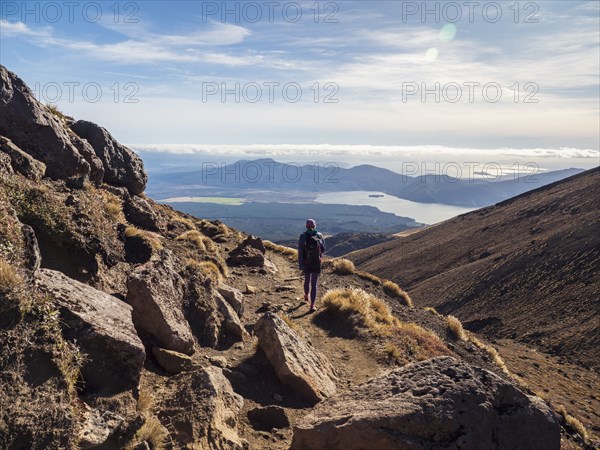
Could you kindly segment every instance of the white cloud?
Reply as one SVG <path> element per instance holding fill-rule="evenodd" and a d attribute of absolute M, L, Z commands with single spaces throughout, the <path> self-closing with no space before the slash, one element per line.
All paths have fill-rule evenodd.
<path fill-rule="evenodd" d="M 22 22 L 11 22 L 7 20 L 3 19 L 0 22 L 0 34 L 4 37 L 25 36 L 38 37 L 49 36 L 51 32 L 51 28 L 41 28 L 37 30 L 32 29 Z"/>

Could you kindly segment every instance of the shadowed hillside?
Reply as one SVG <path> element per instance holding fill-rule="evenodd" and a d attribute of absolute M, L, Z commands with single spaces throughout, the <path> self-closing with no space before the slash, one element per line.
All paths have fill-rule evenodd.
<path fill-rule="evenodd" d="M 353 253 L 349 256 L 360 268 L 394 280 L 409 289 L 417 304 L 434 306 L 441 312 L 458 316 L 468 329 L 499 337 L 508 337 L 537 345 L 546 350 L 598 369 L 597 353 L 600 342 L 600 280 L 598 276 L 600 265 L 600 169 L 594 169 L 581 174 L 483 209 L 452 219 L 409 236 Z"/>

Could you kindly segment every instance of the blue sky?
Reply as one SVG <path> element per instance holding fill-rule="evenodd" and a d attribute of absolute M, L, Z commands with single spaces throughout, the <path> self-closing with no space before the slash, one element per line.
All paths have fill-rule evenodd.
<path fill-rule="evenodd" d="M 0 62 L 23 78 L 43 101 L 55 103 L 68 114 L 100 123 L 124 142 L 134 146 L 168 144 L 170 151 L 202 145 L 310 145 L 316 152 L 322 144 L 346 146 L 432 146 L 477 149 L 554 149 L 553 158 L 587 157 L 589 164 L 597 164 L 600 134 L 599 89 L 600 65 L 599 2 L 480 2 L 469 11 L 468 2 L 426 2 L 429 13 L 424 16 L 424 2 L 383 1 L 295 2 L 202 2 L 198 1 L 82 2 L 2 2 Z M 222 87 L 241 94 L 239 103 L 232 93 L 222 97 Z M 273 87 L 273 100 L 269 99 L 269 85 Z M 474 86 L 470 102 L 468 86 Z M 301 92 L 298 102 L 289 101 Z M 431 90 L 423 99 L 422 89 Z M 256 101 L 259 86 L 263 95 Z"/>

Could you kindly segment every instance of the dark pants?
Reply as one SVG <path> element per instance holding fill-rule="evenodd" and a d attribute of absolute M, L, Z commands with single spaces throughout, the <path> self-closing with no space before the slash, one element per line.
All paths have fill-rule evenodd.
<path fill-rule="evenodd" d="M 305 278 L 304 281 L 304 291 L 307 296 L 310 293 L 311 306 L 314 306 L 316 298 L 317 292 L 317 285 L 319 274 L 319 272 L 312 272 L 304 271 Z"/>

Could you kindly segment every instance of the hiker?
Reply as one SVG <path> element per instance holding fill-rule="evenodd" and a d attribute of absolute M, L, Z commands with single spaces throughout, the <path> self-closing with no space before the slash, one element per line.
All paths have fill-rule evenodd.
<path fill-rule="evenodd" d="M 299 267 L 304 273 L 304 298 L 305 302 L 309 302 L 309 292 L 310 294 L 310 312 L 314 312 L 317 290 L 317 283 L 322 264 L 322 256 L 325 251 L 325 242 L 322 234 L 317 231 L 316 226 L 316 222 L 313 218 L 306 221 L 306 231 L 300 235 L 298 245 L 298 259 Z"/>

